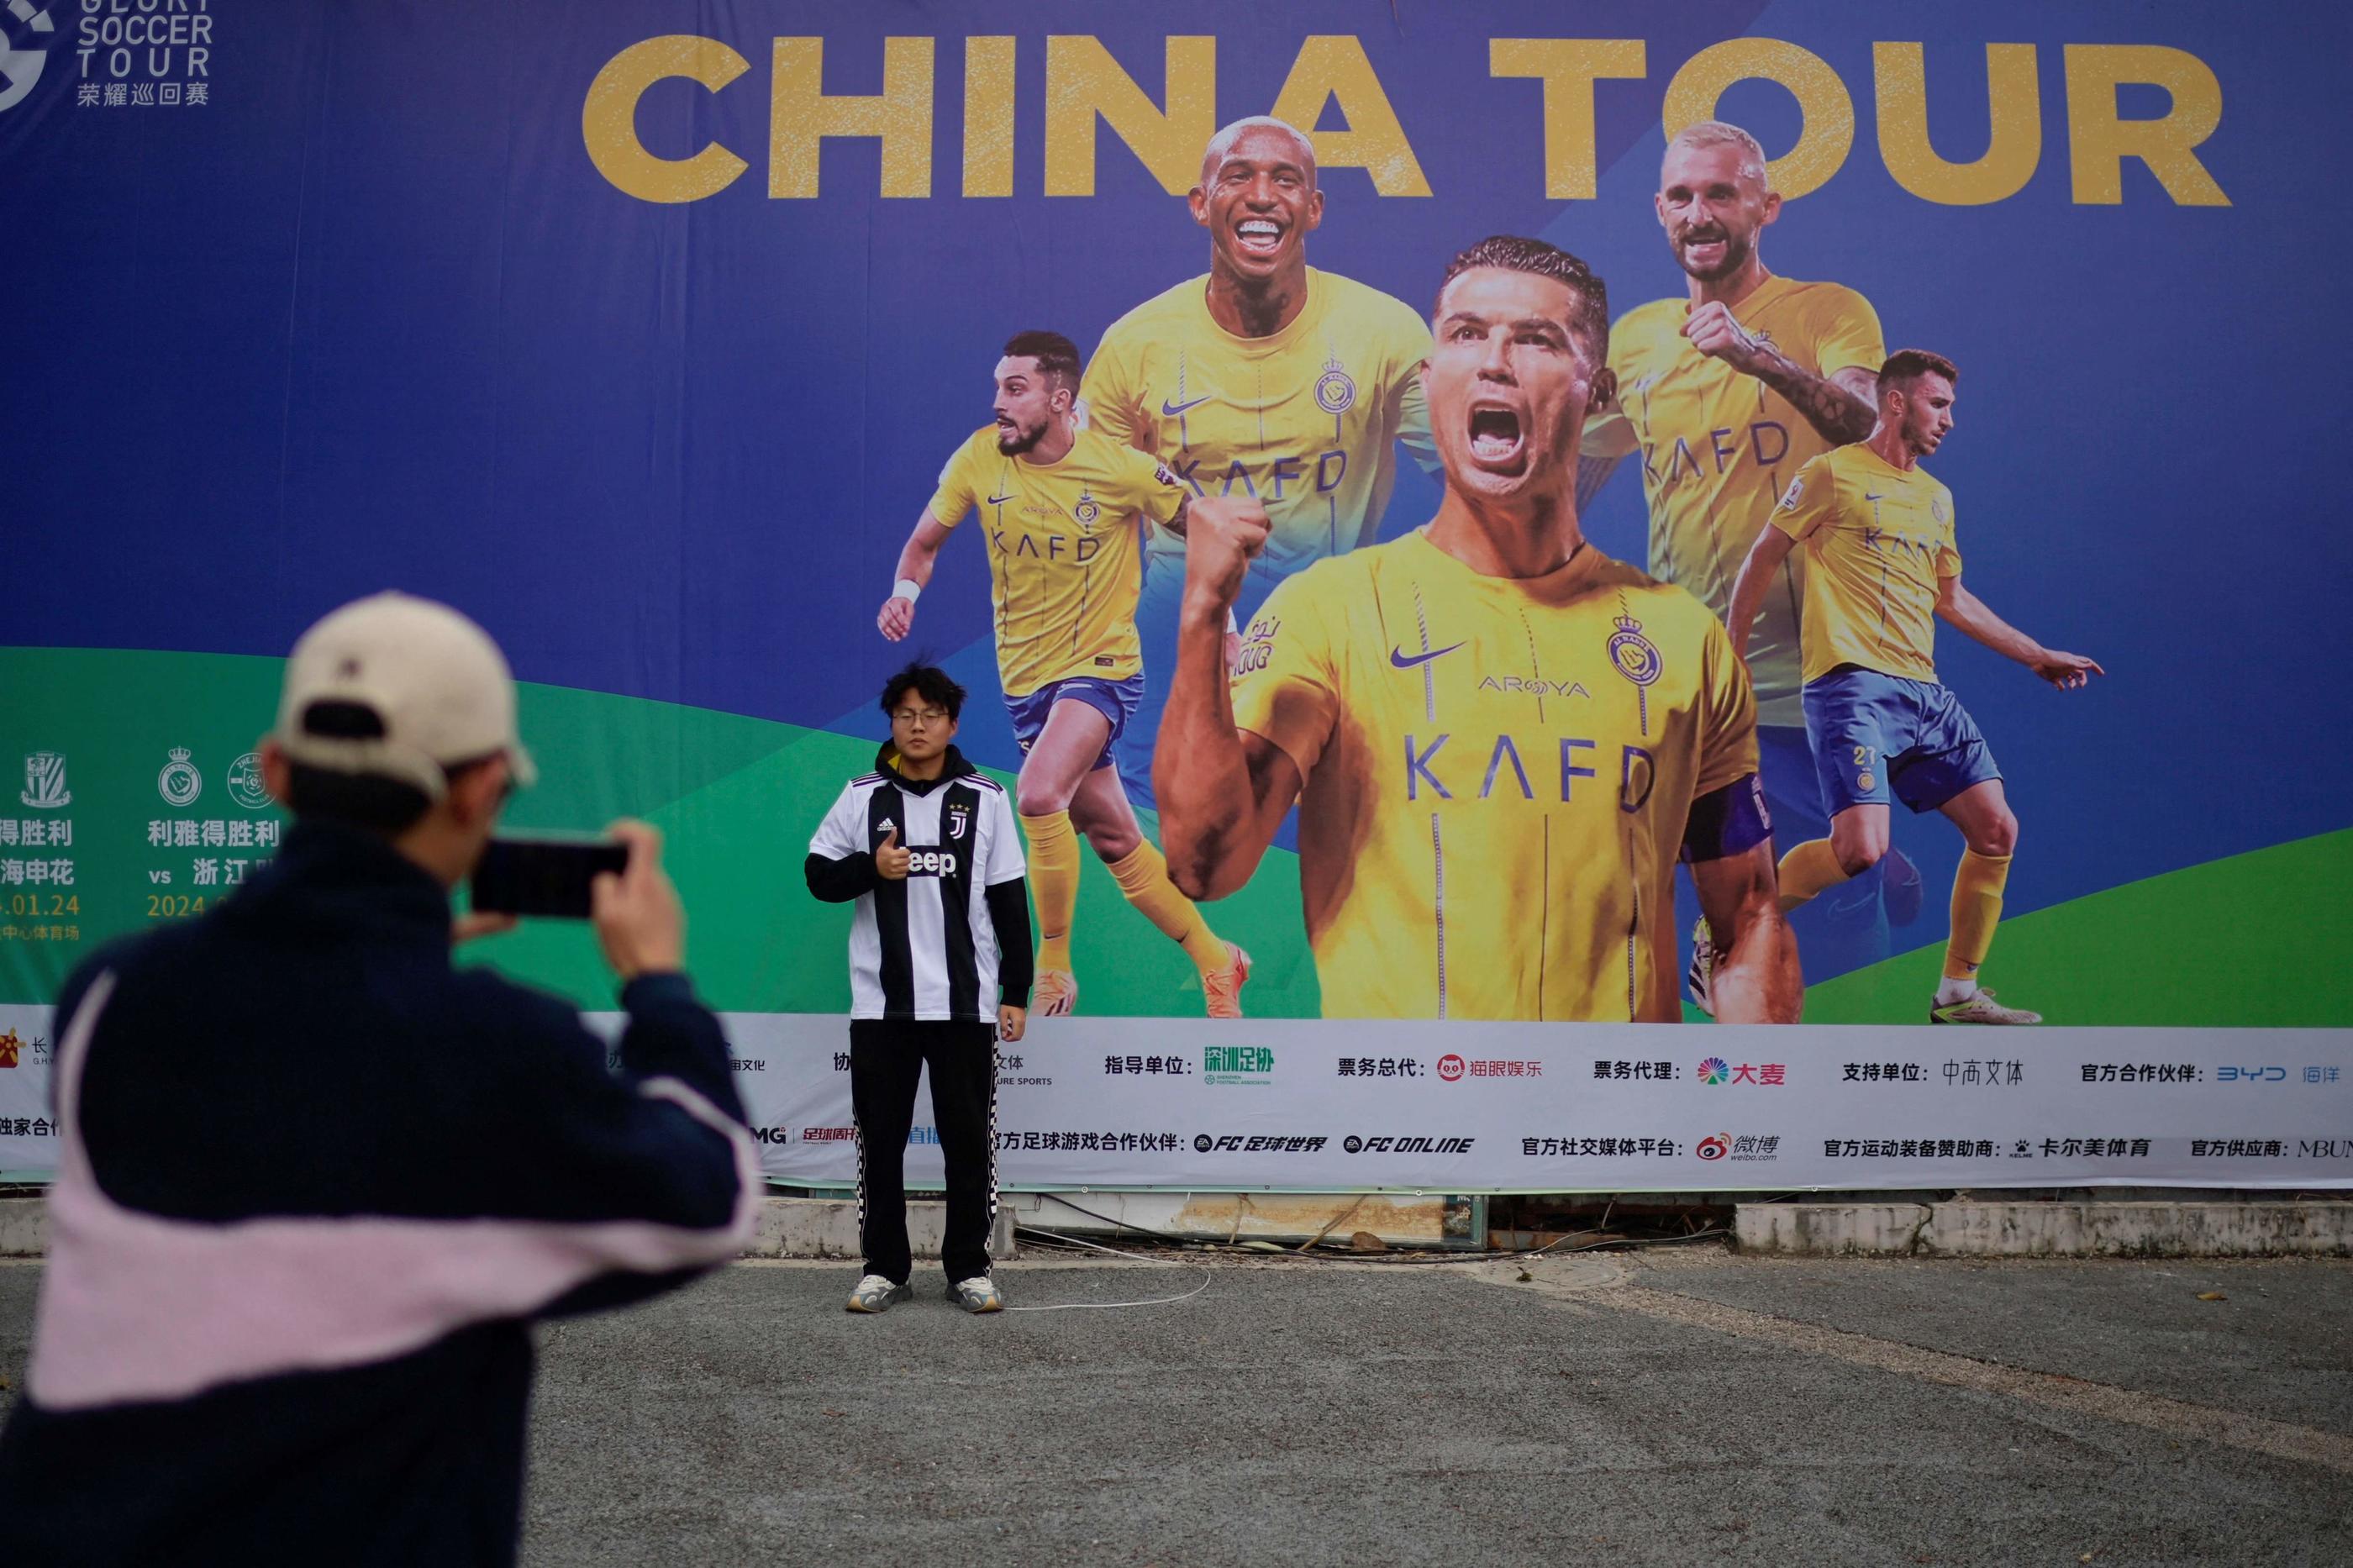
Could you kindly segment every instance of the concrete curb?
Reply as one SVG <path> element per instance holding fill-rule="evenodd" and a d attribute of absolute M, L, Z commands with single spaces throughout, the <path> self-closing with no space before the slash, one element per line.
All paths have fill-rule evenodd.
<path fill-rule="evenodd" d="M 860 1255 L 857 1206 L 852 1199 L 765 1198 L 757 1232 L 744 1257 L 857 1259 Z M 47 1251 L 47 1215 L 45 1201 L 38 1196 L 0 1198 L 0 1257 L 42 1257 Z M 938 1258 L 944 1231 L 945 1205 L 938 1201 L 914 1201 L 908 1204 L 908 1226 L 912 1250 L 917 1258 Z M 1001 1259 L 1016 1256 L 1010 1205 L 1000 1205 L 990 1241 L 990 1256 Z"/>
<path fill-rule="evenodd" d="M 1810 1256 L 1901 1256 L 1964 1258 L 2206 1257 L 2353 1257 L 2353 1202 L 2206 1203 L 2202 1202 L 2018 1202 L 1957 1200 L 1929 1204 L 1755 1204 L 1736 1207 L 1735 1240 L 1744 1253 Z"/>

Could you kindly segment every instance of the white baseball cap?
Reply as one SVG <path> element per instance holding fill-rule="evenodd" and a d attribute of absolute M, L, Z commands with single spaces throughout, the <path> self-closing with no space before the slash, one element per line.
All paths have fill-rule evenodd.
<path fill-rule="evenodd" d="M 491 637 L 467 616 L 438 602 L 388 591 L 343 605 L 315 624 L 300 638 L 288 660 L 274 741 L 292 762 L 333 772 L 385 777 L 414 786 L 437 802 L 446 794 L 447 767 L 504 752 L 518 785 L 535 782 L 535 768 L 517 736 L 515 688 L 508 664 Z"/>

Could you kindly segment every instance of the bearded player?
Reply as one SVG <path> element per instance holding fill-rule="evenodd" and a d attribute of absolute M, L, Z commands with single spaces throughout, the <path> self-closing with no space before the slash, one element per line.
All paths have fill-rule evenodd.
<path fill-rule="evenodd" d="M 1192 903 L 1171 884 L 1162 855 L 1143 835 L 1112 763 L 1112 745 L 1132 720 L 1145 679 L 1134 621 L 1141 531 L 1154 521 L 1182 528 L 1189 493 L 1155 459 L 1078 426 L 1074 405 L 1081 372 L 1076 348 L 1060 334 L 1032 331 L 1012 338 L 996 369 L 995 422 L 975 433 L 949 459 L 898 561 L 894 588 L 878 614 L 878 627 L 892 642 L 905 638 L 949 531 L 979 508 L 988 546 L 1000 680 L 1024 761 L 1015 789 L 1040 931 L 1032 1012 L 1043 1017 L 1071 1014 L 1079 995 L 1070 943 L 1079 881 L 1078 836 L 1084 835 L 1129 901 L 1184 950 L 1198 971 L 1210 1017 L 1238 1016 L 1250 961 L 1242 950 L 1218 938 Z"/>
<path fill-rule="evenodd" d="M 1685 128 L 1668 143 L 1653 208 L 1687 286 L 1683 294 L 1636 307 L 1612 328 L 1610 365 L 1618 376 L 1618 406 L 1588 423 L 1581 500 L 1589 497 L 1621 456 L 1640 455 L 1649 515 L 1649 570 L 1725 615 L 1738 570 L 1789 478 L 1806 461 L 1834 447 L 1861 440 L 1873 426 L 1873 373 L 1885 355 L 1878 316 L 1862 294 L 1835 283 L 1799 281 L 1771 273 L 1761 258 L 1762 232 L 1780 217 L 1781 197 L 1769 187 L 1763 149 L 1746 130 L 1710 121 Z M 1799 632 L 1802 582 L 1795 561 L 1771 583 L 1752 636 L 1749 667 L 1757 693 L 1761 773 L 1770 812 L 1783 840 L 1828 831 L 1803 724 Z M 1809 974 L 1818 981 L 1887 956 L 1888 943 L 1876 874 L 1831 900 L 1796 924 Z M 1918 874 L 1898 858 L 1888 866 L 1888 902 L 1900 921 L 1917 913 Z M 1708 944 L 1694 931 L 1694 1000 L 1704 1005 Z"/>
<path fill-rule="evenodd" d="M 1806 550 L 1803 703 L 1821 792 L 1832 813 L 1829 836 L 1798 844 L 1778 863 L 1782 906 L 1788 910 L 1863 872 L 1888 853 L 1891 795 L 1916 813 L 1937 809 L 1959 827 L 1967 846 L 1952 888 L 1950 940 L 1928 1019 L 1935 1024 L 2036 1025 L 2041 1015 L 2000 1005 L 1978 978 L 1995 933 L 2018 831 L 1997 765 L 1973 719 L 1936 677 L 1932 654 L 1936 616 L 2067 691 L 2105 672 L 2092 658 L 2047 648 L 2005 622 L 1962 585 L 1951 491 L 1918 466 L 1952 431 L 1957 368 L 1941 356 L 1909 349 L 1889 357 L 1876 375 L 1878 415 L 1868 439 L 1819 456 L 1801 468 L 1748 555 L 1736 584 L 1729 624 L 1735 649 L 1744 647 L 1755 616 L 1799 544 Z"/>
<path fill-rule="evenodd" d="M 1187 485 L 1189 495 L 1256 499 L 1272 520 L 1274 533 L 1247 575 L 1235 606 L 1245 618 L 1275 582 L 1310 563 L 1373 542 L 1397 478 L 1397 444 L 1430 455 L 1417 373 L 1430 347 L 1427 325 L 1411 306 L 1364 285 L 1306 266 L 1306 236 L 1320 226 L 1325 206 L 1310 139 L 1282 121 L 1253 117 L 1225 127 L 1208 142 L 1189 210 L 1210 237 L 1209 269 L 1132 310 L 1103 334 L 1082 388 L 1091 427 L 1155 457 Z M 1180 537 L 1153 536 L 1139 621 L 1147 668 L 1164 671 L 1173 664 L 1185 574 Z M 1166 695 L 1148 688 L 1118 752 L 1123 774 L 1134 798 L 1152 805 L 1152 758 Z"/>
<path fill-rule="evenodd" d="M 1719 1016 L 1749 1023 L 1795 1019 L 1802 993 L 1795 945 L 1777 910 L 1770 836 L 1757 784 L 1753 694 L 1723 625 L 1691 595 L 1599 553 L 1579 532 L 1572 462 L 1588 405 L 1609 392 L 1606 292 L 1581 261 L 1537 240 L 1498 237 L 1456 257 L 1440 291 L 1424 388 L 1447 485 L 1437 516 L 1418 532 L 1317 564 L 1277 587 L 1252 623 L 1229 683 L 1220 639 L 1228 607 L 1274 531 L 1262 507 L 1244 499 L 1196 500 L 1190 512 L 1180 653 L 1155 768 L 1173 876 L 1196 897 L 1219 897 L 1244 884 L 1295 799 L 1305 918 L 1327 1016 L 1670 1022 L 1678 1019 L 1672 888 L 1676 859 L 1689 860 L 1703 908 L 1729 942 L 1715 983 Z"/>

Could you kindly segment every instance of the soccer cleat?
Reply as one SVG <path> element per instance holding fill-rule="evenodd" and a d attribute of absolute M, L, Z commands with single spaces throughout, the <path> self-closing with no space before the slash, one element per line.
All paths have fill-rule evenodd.
<path fill-rule="evenodd" d="M 971 1313 L 990 1313 L 1004 1310 L 1002 1297 L 991 1279 L 984 1275 L 951 1283 L 946 1291 L 947 1299 Z"/>
<path fill-rule="evenodd" d="M 1709 923 L 1704 916 L 1694 925 L 1692 935 L 1693 954 L 1685 977 L 1690 999 L 1698 1009 L 1711 1018 L 1715 1016 L 1712 994 L 1713 972 L 1716 955 Z"/>
<path fill-rule="evenodd" d="M 1240 999 L 1240 989 L 1248 981 L 1252 961 L 1248 953 L 1237 944 L 1228 942 L 1232 960 L 1228 967 L 1202 976 L 1208 1016 L 1213 1018 L 1240 1018 L 1244 1016 Z"/>
<path fill-rule="evenodd" d="M 1031 1012 L 1034 1016 L 1046 1017 L 1068 1016 L 1074 1012 L 1079 988 L 1075 975 L 1065 970 L 1042 970 L 1036 974 L 1033 989 Z"/>
<path fill-rule="evenodd" d="M 1980 988 L 1975 994 L 1960 1002 L 1942 1006 L 1932 1005 L 1928 1016 L 1931 1024 L 2019 1026 L 2042 1024 L 2043 1016 L 2031 1011 L 2004 1006 L 1995 1002 L 1995 994 L 1990 989 Z"/>
<path fill-rule="evenodd" d="M 863 1313 L 881 1313 L 896 1302 L 913 1299 L 911 1285 L 894 1282 L 882 1276 L 869 1273 L 861 1278 L 846 1304 L 846 1310 Z"/>
<path fill-rule="evenodd" d="M 1891 846 L 1882 862 L 1882 895 L 1889 923 L 1897 927 L 1909 926 L 1919 917 L 1924 902 L 1923 879 L 1918 867 L 1899 849 Z"/>

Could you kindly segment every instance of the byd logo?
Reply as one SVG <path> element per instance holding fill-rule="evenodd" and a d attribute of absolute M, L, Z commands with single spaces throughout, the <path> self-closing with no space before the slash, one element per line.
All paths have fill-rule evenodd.
<path fill-rule="evenodd" d="M 2225 1065 L 2217 1068 L 2218 1081 L 2270 1082 L 2284 1082 L 2287 1076 L 2284 1066 L 2237 1067 Z"/>
<path fill-rule="evenodd" d="M 47 10 L 36 10 L 29 0 L 7 0 L 6 10 L 16 22 L 42 38 L 38 47 L 18 47 L 0 35 L 0 112 L 12 108 L 28 95 L 40 76 L 47 61 L 47 37 L 55 31 Z"/>
<path fill-rule="evenodd" d="M 1441 1057 L 1437 1063 L 1437 1074 L 1443 1081 L 1451 1083 L 1460 1080 L 1467 1071 L 1464 1058 L 1451 1053 Z"/>

